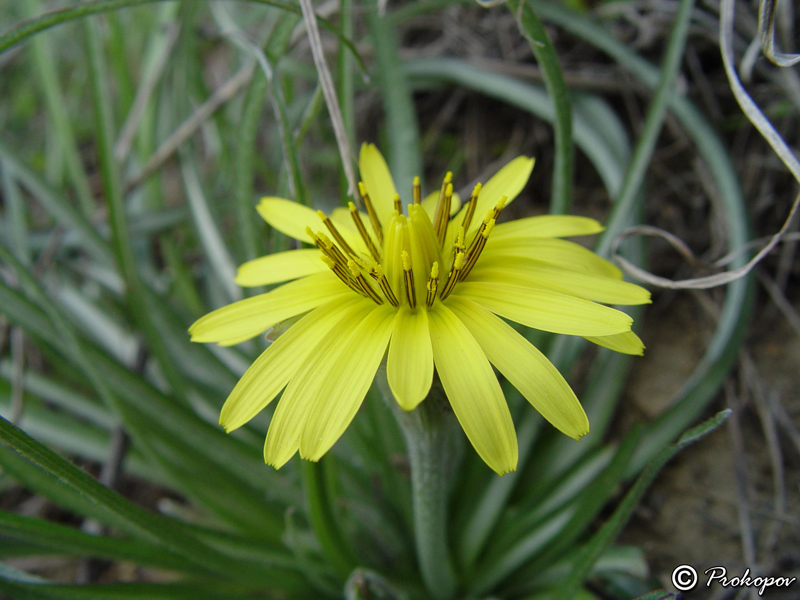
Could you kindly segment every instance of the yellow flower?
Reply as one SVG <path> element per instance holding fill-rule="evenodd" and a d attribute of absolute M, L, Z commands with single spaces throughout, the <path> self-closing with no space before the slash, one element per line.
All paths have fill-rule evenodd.
<path fill-rule="evenodd" d="M 482 186 L 478 184 L 463 207 L 447 174 L 440 190 L 422 200 L 418 177 L 413 184 L 413 201 L 404 212 L 385 161 L 374 145 L 364 145 L 360 152 L 361 193 L 366 211 L 338 208 L 329 216 L 281 198 L 264 197 L 256 209 L 272 227 L 315 248 L 293 250 L 256 259 L 239 267 L 236 282 L 245 287 L 292 281 L 270 292 L 215 310 L 191 326 L 192 341 L 232 345 L 253 337 L 284 320 L 306 313 L 262 353 L 234 388 L 221 411 L 220 423 L 228 432 L 238 428 L 262 410 L 285 388 L 271 421 L 264 450 L 265 461 L 279 469 L 299 450 L 302 457 L 316 462 L 336 442 L 353 419 L 385 356 L 388 382 L 398 404 L 409 412 L 428 396 L 436 369 L 453 411 L 478 454 L 499 475 L 514 470 L 517 464 L 517 441 L 510 413 L 493 368 L 493 364 L 551 424 L 576 440 L 590 431 L 587 417 L 571 388 L 547 358 L 502 319 L 554 333 L 581 336 L 596 344 L 629 354 L 642 354 L 643 344 L 631 330 L 632 319 L 626 314 L 598 303 L 630 305 L 650 302 L 647 290 L 623 281 L 621 272 L 612 264 L 579 245 L 557 238 L 598 233 L 603 227 L 594 219 L 572 216 L 538 216 L 496 225 L 499 212 L 525 187 L 535 161 L 518 156 Z"/>

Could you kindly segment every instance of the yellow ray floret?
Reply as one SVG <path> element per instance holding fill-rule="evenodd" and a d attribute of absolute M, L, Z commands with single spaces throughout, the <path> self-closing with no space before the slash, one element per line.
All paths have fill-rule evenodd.
<path fill-rule="evenodd" d="M 236 281 L 242 286 L 284 284 L 269 292 L 218 309 L 199 319 L 190 329 L 192 340 L 230 345 L 252 338 L 287 320 L 286 330 L 261 353 L 231 392 L 222 409 L 219 422 L 228 432 L 242 426 L 278 397 L 264 445 L 264 460 L 278 469 L 299 452 L 302 458 L 317 460 L 334 445 L 354 417 L 377 373 L 384 373 L 392 396 L 403 410 L 412 411 L 428 398 L 432 388 L 442 389 L 474 450 L 499 475 L 516 469 L 517 437 L 494 367 L 557 429 L 576 440 L 589 433 L 589 422 L 574 392 L 554 366 L 504 319 L 544 331 L 581 337 L 615 351 L 638 356 L 644 348 L 627 314 L 604 304 L 632 305 L 650 302 L 648 290 L 624 281 L 620 269 L 582 246 L 559 238 L 595 234 L 603 229 L 597 221 L 586 217 L 547 215 L 502 223 L 504 207 L 522 192 L 535 162 L 524 155 L 512 160 L 484 184 L 475 184 L 468 201 L 462 206 L 452 173 L 437 181 L 427 197 L 418 176 L 411 183 L 406 205 L 401 200 L 384 159 L 373 144 L 361 146 L 359 194 L 363 211 L 353 202 L 328 214 L 279 198 L 263 197 L 256 209 L 272 228 L 314 247 L 288 251 L 247 262 L 240 267 Z"/>

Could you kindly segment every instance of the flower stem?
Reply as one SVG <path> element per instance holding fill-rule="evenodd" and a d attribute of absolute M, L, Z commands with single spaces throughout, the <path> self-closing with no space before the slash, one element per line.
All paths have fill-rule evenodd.
<path fill-rule="evenodd" d="M 458 453 L 456 441 L 457 422 L 438 386 L 434 385 L 426 399 L 413 411 L 405 412 L 396 404 L 384 376 L 382 383 L 383 396 L 392 409 L 400 425 L 407 443 L 410 465 L 412 488 L 415 542 L 418 559 L 423 580 L 431 596 L 437 600 L 449 600 L 456 592 L 457 578 L 447 538 L 449 474 L 453 472 Z"/>

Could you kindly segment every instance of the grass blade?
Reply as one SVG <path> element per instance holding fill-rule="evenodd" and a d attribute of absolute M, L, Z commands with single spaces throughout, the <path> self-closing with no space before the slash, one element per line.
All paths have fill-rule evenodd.
<path fill-rule="evenodd" d="M 719 413 L 714 417 L 685 432 L 676 443 L 662 449 L 649 463 L 617 508 L 612 516 L 592 538 L 585 547 L 583 554 L 578 560 L 569 576 L 559 586 L 558 600 L 570 600 L 581 585 L 599 557 L 613 542 L 627 522 L 646 491 L 660 471 L 678 452 L 715 430 L 727 419 L 731 411 L 726 410 Z"/>
<path fill-rule="evenodd" d="M 550 209 L 551 214 L 569 214 L 572 200 L 572 185 L 574 152 L 572 130 L 572 104 L 555 49 L 544 27 L 531 6 L 529 0 L 509 0 L 507 4 L 511 12 L 516 16 L 520 30 L 529 42 L 537 62 L 541 67 L 546 88 L 551 98 L 555 113 L 554 125 L 555 137 L 555 158 Z"/>

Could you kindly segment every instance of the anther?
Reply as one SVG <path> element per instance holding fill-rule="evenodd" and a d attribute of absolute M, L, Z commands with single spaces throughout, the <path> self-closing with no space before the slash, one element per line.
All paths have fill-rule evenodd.
<path fill-rule="evenodd" d="M 355 284 L 347 272 L 336 261 L 325 255 L 321 255 L 320 258 L 333 272 L 340 280 L 357 293 L 364 295 L 364 292 Z"/>
<path fill-rule="evenodd" d="M 401 256 L 404 273 L 404 282 L 406 290 L 406 294 L 409 304 L 412 309 L 416 307 L 416 298 L 413 273 L 410 255 L 409 255 L 407 251 L 403 250 Z"/>
<path fill-rule="evenodd" d="M 360 289 L 361 289 L 363 293 L 379 305 L 383 303 L 382 299 L 376 293 L 365 279 L 358 265 L 355 260 L 351 259 L 347 262 L 347 266 Z"/>
<path fill-rule="evenodd" d="M 348 206 L 349 206 L 350 213 L 356 227 L 374 259 L 375 261 L 380 261 L 380 256 L 378 251 L 367 231 L 363 223 L 354 202 L 349 202 Z"/>
<path fill-rule="evenodd" d="M 427 290 L 426 305 L 429 307 L 433 306 L 438 288 L 439 278 L 439 267 L 438 262 L 435 261 L 432 266 L 430 276 L 427 285 Z"/>
<path fill-rule="evenodd" d="M 419 176 L 415 176 L 413 181 L 412 192 L 413 204 L 421 204 L 421 188 Z"/>
<path fill-rule="evenodd" d="M 393 292 L 380 264 L 377 264 L 374 268 L 370 270 L 370 276 L 377 281 L 386 298 L 392 306 L 399 307 L 399 302 Z"/>
<path fill-rule="evenodd" d="M 457 249 L 453 266 L 447 280 L 440 294 L 441 300 L 445 300 L 450 294 L 459 280 L 461 272 L 463 268 L 465 260 L 465 252 L 461 249 Z"/>
<path fill-rule="evenodd" d="M 381 225 L 370 199 L 363 182 L 359 182 L 358 187 L 373 228 L 378 238 L 380 244 L 383 244 L 384 239 Z"/>
<path fill-rule="evenodd" d="M 471 197 L 467 206 L 462 224 L 465 232 L 468 231 L 477 205 L 477 201 L 482 187 L 482 183 L 477 183 L 472 192 Z"/>
<path fill-rule="evenodd" d="M 440 248 L 444 243 L 449 220 L 452 201 L 453 189 L 452 183 L 448 183 L 445 192 L 440 220 L 437 224 L 437 232 Z"/>
<path fill-rule="evenodd" d="M 459 277 L 459 281 L 463 281 L 472 270 L 485 246 L 488 238 L 496 222 L 496 218 L 504 207 L 507 197 L 503 196 L 494 209 L 490 210 L 487 214 L 467 253 L 467 259 L 466 264 Z"/>
<path fill-rule="evenodd" d="M 333 242 L 329 237 L 322 232 L 317 232 L 317 238 L 318 242 L 317 245 L 322 251 L 333 259 L 344 268 L 346 265 L 348 260 L 337 246 Z"/>
<path fill-rule="evenodd" d="M 317 214 L 338 244 L 350 255 L 355 255 L 355 253 L 350 247 L 341 235 L 333 223 L 323 211 L 319 210 L 318 209 Z"/>
<path fill-rule="evenodd" d="M 402 203 L 399 194 L 395 194 L 393 199 L 395 212 L 396 211 L 398 214 L 402 214 Z"/>
<path fill-rule="evenodd" d="M 449 218 L 449 212 L 443 216 L 442 213 L 444 199 L 448 185 L 451 184 L 452 176 L 452 172 L 447 171 L 442 184 L 437 202 L 433 223 L 434 225 L 434 230 L 438 233 L 440 223 L 443 217 L 445 221 Z"/>

